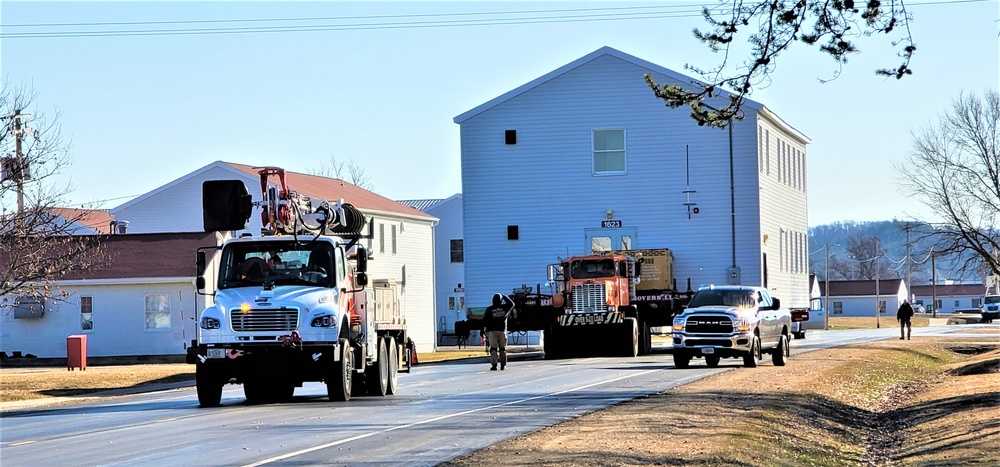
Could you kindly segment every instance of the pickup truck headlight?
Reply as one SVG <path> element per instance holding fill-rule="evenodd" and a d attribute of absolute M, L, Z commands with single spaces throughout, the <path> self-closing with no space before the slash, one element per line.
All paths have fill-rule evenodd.
<path fill-rule="evenodd" d="M 682 332 L 684 328 L 685 323 L 684 319 L 675 319 L 673 322 L 673 331 L 678 332 Z"/>
<path fill-rule="evenodd" d="M 207 317 L 203 317 L 200 322 L 200 327 L 203 329 L 221 329 L 221 323 L 219 319 Z"/>
<path fill-rule="evenodd" d="M 334 316 L 330 315 L 326 315 L 314 318 L 311 322 L 311 327 L 334 327 L 336 323 Z"/>

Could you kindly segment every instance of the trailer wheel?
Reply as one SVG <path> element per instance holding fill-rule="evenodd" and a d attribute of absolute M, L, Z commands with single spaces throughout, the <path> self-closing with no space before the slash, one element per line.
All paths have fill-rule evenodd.
<path fill-rule="evenodd" d="M 387 394 L 389 374 L 388 357 L 385 339 L 378 338 L 377 356 L 377 361 L 375 365 L 367 368 L 365 374 L 367 391 L 369 395 L 380 396 L 384 396 Z"/>
<path fill-rule="evenodd" d="M 353 353 L 349 341 L 345 338 L 339 338 L 338 345 L 339 361 L 332 361 L 329 370 L 329 374 L 326 381 L 328 396 L 331 401 L 349 401 L 351 396 L 352 383 L 353 377 Z"/>
<path fill-rule="evenodd" d="M 199 362 L 196 366 L 196 388 L 199 403 L 201 407 L 215 407 L 220 405 L 222 392 L 225 382 L 218 376 L 212 372 L 207 364 Z"/>
<path fill-rule="evenodd" d="M 684 351 L 675 349 L 673 353 L 673 358 L 675 367 L 679 369 L 685 369 L 689 367 L 691 356 Z"/>
<path fill-rule="evenodd" d="M 398 392 L 398 376 L 399 356 L 398 345 L 393 337 L 390 336 L 385 338 L 386 346 L 388 354 L 387 356 L 388 374 L 386 394 L 393 395 Z"/>
<path fill-rule="evenodd" d="M 706 365 L 710 368 L 714 368 L 718 367 L 719 364 L 721 359 L 719 356 L 705 356 Z"/>
<path fill-rule="evenodd" d="M 640 347 L 639 351 L 640 355 L 647 355 L 652 353 L 651 327 L 647 322 L 643 321 L 639 326 L 640 334 Z"/>
<path fill-rule="evenodd" d="M 271 398 L 269 389 L 263 381 L 259 380 L 248 380 L 243 382 L 243 388 L 245 397 L 248 404 L 260 404 L 268 402 Z"/>
<path fill-rule="evenodd" d="M 752 368 L 757 367 L 760 360 L 762 360 L 762 354 L 760 338 L 755 335 L 752 342 L 751 349 L 746 352 L 743 356 L 744 364 L 745 367 Z"/>
<path fill-rule="evenodd" d="M 636 357 L 639 353 L 639 336 L 637 320 L 634 318 L 628 317 L 630 318 L 624 318 L 622 328 L 623 357 Z"/>
<path fill-rule="evenodd" d="M 559 348 L 562 344 L 559 334 L 556 327 L 553 326 L 548 329 L 544 330 L 544 339 L 543 344 L 544 358 L 549 360 L 562 358 Z"/>
<path fill-rule="evenodd" d="M 786 334 L 782 334 L 779 340 L 778 347 L 772 350 L 771 354 L 772 356 L 772 363 L 776 366 L 784 366 L 788 357 L 790 356 L 790 350 L 789 339 Z"/>

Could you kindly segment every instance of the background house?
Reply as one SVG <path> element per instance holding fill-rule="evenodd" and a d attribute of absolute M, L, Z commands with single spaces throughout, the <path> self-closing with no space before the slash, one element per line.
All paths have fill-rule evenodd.
<path fill-rule="evenodd" d="M 369 277 L 391 279 L 399 285 L 399 304 L 406 317 L 410 336 L 422 352 L 435 347 L 435 295 L 433 245 L 433 227 L 437 219 L 427 214 L 341 180 L 293 172 L 285 172 L 289 188 L 309 197 L 334 201 L 341 199 L 352 204 L 367 216 L 372 237 L 365 241 L 374 258 L 369 264 Z M 242 180 L 255 202 L 261 200 L 259 175 L 253 166 L 216 161 L 110 210 L 118 222 L 129 222 L 128 234 L 155 232 L 199 232 L 203 230 L 202 204 L 202 182 L 209 180 Z M 255 209 L 245 231 L 258 236 L 261 230 L 260 210 Z M 269 186 L 277 186 L 277 177 L 269 177 Z"/>
<path fill-rule="evenodd" d="M 924 285 L 911 287 L 914 298 L 914 304 L 923 306 L 927 312 L 931 312 L 936 308 L 938 313 L 953 313 L 957 310 L 980 309 L 983 304 L 983 299 L 987 288 L 980 283 L 972 284 L 950 284 Z M 938 300 L 934 307 L 930 307 L 934 295 Z"/>
<path fill-rule="evenodd" d="M 182 355 L 194 335 L 196 314 L 205 303 L 197 294 L 194 282 L 196 273 L 194 260 L 197 247 L 215 246 L 220 238 L 214 233 L 195 232 L 99 236 L 93 236 L 93 241 L 102 244 L 108 263 L 88 272 L 69 274 L 54 283 L 57 298 L 44 301 L 44 312 L 31 317 L 17 317 L 8 308 L 0 317 L 0 351 L 46 358 L 66 358 L 66 338 L 70 335 L 84 334 L 88 336 L 88 355 L 98 357 L 115 356 Z"/>
<path fill-rule="evenodd" d="M 673 251 L 678 287 L 726 283 L 765 285 L 788 306 L 809 306 L 805 145 L 809 140 L 757 101 L 744 103 L 745 118 L 724 130 L 697 126 L 686 109 L 669 109 L 656 99 L 643 78 L 648 72 L 659 83 L 689 86 L 693 79 L 606 46 L 453 118 L 460 125 L 465 239 L 465 289 L 469 306 L 487 306 L 493 292 L 546 283 L 546 265 L 569 255 L 619 249 L 669 248 Z"/>
<path fill-rule="evenodd" d="M 878 281 L 870 280 L 822 281 L 819 284 L 825 296 L 826 288 L 829 283 L 829 303 L 828 309 L 831 317 L 849 316 L 854 317 L 871 317 L 876 316 L 876 302 L 880 308 L 880 316 L 890 317 L 894 322 L 896 312 L 900 304 L 908 297 L 909 291 L 903 279 L 887 279 Z"/>

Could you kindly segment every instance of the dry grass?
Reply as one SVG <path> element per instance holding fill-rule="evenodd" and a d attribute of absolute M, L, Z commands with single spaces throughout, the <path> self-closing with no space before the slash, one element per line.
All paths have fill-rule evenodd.
<path fill-rule="evenodd" d="M 520 437 L 452 461 L 446 465 L 695 465 L 699 466 L 900 465 L 1000 465 L 1000 376 L 1000 354 L 994 338 L 958 344 L 948 339 L 924 339 L 902 343 L 895 340 L 817 351 L 793 358 L 787 367 L 767 365 L 754 369 L 737 368 L 660 394 L 634 400 Z"/>
<path fill-rule="evenodd" d="M 867 317 L 839 317 L 831 316 L 829 319 L 829 328 L 839 330 L 862 329 L 889 328 L 893 328 L 898 329 L 899 325 L 895 318 L 895 315 L 890 316 L 887 314 L 876 318 L 875 316 Z M 912 327 L 928 327 L 930 318 L 928 315 L 915 315 L 911 320 Z"/>

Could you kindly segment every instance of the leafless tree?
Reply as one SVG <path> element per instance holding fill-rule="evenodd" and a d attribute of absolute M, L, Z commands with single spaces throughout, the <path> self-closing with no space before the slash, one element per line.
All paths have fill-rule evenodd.
<path fill-rule="evenodd" d="M 1000 94 L 994 89 L 979 96 L 972 94 L 963 94 L 952 103 L 951 107 L 937 122 L 914 134 L 914 147 L 906 160 L 896 168 L 903 174 L 902 187 L 910 194 L 919 197 L 937 216 L 937 222 L 931 222 L 937 242 L 935 254 L 948 254 L 963 261 L 962 272 L 978 272 L 984 275 L 1000 275 Z"/>
<path fill-rule="evenodd" d="M 903 0 L 868 0 L 859 5 L 853 0 L 720 0 L 716 7 L 704 7 L 703 14 L 709 26 L 707 31 L 695 29 L 693 34 L 715 52 L 723 52 L 722 63 L 709 70 L 689 65 L 685 68 L 699 75 L 705 82 L 670 84 L 657 84 L 649 74 L 645 79 L 659 98 L 672 108 L 689 106 L 693 117 L 699 125 L 725 127 L 733 120 L 742 118 L 741 106 L 755 87 L 766 85 L 769 75 L 775 70 L 778 57 L 795 43 L 818 46 L 821 52 L 829 54 L 840 67 L 847 63 L 849 55 L 860 52 L 854 42 L 861 37 L 882 34 L 891 36 L 902 63 L 889 68 L 876 70 L 876 74 L 901 78 L 911 73 L 909 62 L 916 49 L 909 31 L 910 14 L 906 9 Z M 746 39 L 752 48 L 749 57 L 737 66 L 730 63 L 730 46 L 748 32 Z M 727 105 L 707 106 L 704 99 L 720 96 L 723 86 L 730 92 Z"/>
<path fill-rule="evenodd" d="M 57 214 L 58 208 L 67 206 L 66 197 L 71 190 L 68 185 L 60 186 L 55 181 L 56 175 L 69 164 L 69 146 L 62 141 L 57 111 L 51 119 L 31 108 L 36 97 L 34 91 L 22 86 L 13 86 L 3 80 L 0 84 L 0 111 L 4 117 L 0 131 L 0 158 L 4 159 L 5 167 L 0 183 L 0 311 L 7 311 L 17 296 L 57 300 L 64 297 L 52 283 L 68 273 L 86 271 L 103 263 L 104 259 L 99 237 L 73 236 L 87 212 L 66 216 Z M 20 154 L 16 146 L 17 137 L 21 137 Z M 19 190 L 23 203 L 17 203 Z M 21 118 L 14 118 L 15 113 L 23 114 Z"/>
<path fill-rule="evenodd" d="M 317 168 L 308 170 L 309 174 L 331 178 L 335 178 L 346 181 L 359 187 L 374 192 L 375 188 L 371 178 L 366 172 L 364 168 L 355 162 L 353 158 L 347 162 L 337 159 L 335 156 L 331 155 L 328 162 L 323 163 Z"/>

